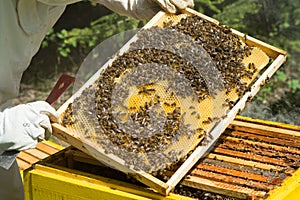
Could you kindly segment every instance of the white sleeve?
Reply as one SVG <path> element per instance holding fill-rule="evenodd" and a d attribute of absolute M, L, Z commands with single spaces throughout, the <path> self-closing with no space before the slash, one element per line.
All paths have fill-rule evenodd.
<path fill-rule="evenodd" d="M 33 0 L 36 1 L 49 5 L 54 6 L 66 6 L 66 5 L 82 1 L 83 0 Z M 29 0 L 25 0 L 27 1 Z"/>

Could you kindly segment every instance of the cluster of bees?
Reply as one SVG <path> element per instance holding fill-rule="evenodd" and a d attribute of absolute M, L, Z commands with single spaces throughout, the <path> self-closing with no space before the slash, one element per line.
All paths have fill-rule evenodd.
<path fill-rule="evenodd" d="M 131 44 L 128 50 L 115 58 L 111 65 L 107 66 L 98 79 L 67 107 L 63 117 L 63 124 L 67 127 L 72 127 L 80 130 L 80 134 L 86 139 L 92 141 L 103 149 L 105 153 L 115 155 L 124 160 L 126 166 L 139 170 L 155 173 L 159 170 L 172 166 L 185 156 L 189 149 L 171 147 L 184 137 L 187 141 L 205 136 L 206 132 L 202 127 L 191 128 L 191 124 L 184 123 L 186 118 L 193 117 L 198 120 L 202 120 L 202 124 L 208 124 L 218 120 L 218 117 L 209 117 L 203 120 L 200 112 L 193 105 L 189 106 L 190 111 L 189 116 L 184 112 L 179 100 L 190 98 L 194 102 L 199 103 L 209 97 L 213 97 L 225 89 L 227 93 L 237 88 L 240 95 L 246 91 L 246 84 L 241 81 L 242 77 L 249 76 L 254 73 L 255 68 L 247 68 L 241 63 L 244 57 L 251 54 L 251 48 L 242 44 L 238 38 L 225 26 L 212 24 L 196 16 L 189 16 L 175 25 L 165 24 L 164 28 L 154 27 L 140 31 L 137 35 L 137 40 Z M 135 101 L 129 102 L 135 96 Z"/>
<path fill-rule="evenodd" d="M 256 71 L 257 70 L 253 63 L 250 63 L 248 67 L 243 64 L 243 58 L 250 56 L 251 54 L 252 47 L 242 43 L 238 36 L 232 33 L 230 27 L 220 24 L 215 24 L 203 19 L 199 16 L 193 15 L 183 19 L 178 23 L 174 25 L 171 23 L 165 23 L 164 27 L 169 28 L 188 35 L 194 38 L 196 43 L 200 44 L 207 51 L 210 56 L 215 62 L 218 69 L 221 72 L 222 80 L 227 93 L 228 93 L 234 90 L 241 96 L 248 90 L 247 84 L 241 79 L 246 78 L 251 78 Z"/>

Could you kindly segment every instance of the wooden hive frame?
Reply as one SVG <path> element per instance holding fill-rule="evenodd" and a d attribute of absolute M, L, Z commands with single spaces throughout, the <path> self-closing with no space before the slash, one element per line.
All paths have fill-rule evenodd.
<path fill-rule="evenodd" d="M 97 159 L 112 167 L 135 177 L 136 179 L 160 193 L 165 195 L 169 194 L 201 157 L 203 157 L 207 150 L 202 146 L 198 146 L 188 158 L 178 169 L 166 183 L 148 173 L 140 170 L 135 170 L 126 166 L 123 160 L 111 154 L 105 154 L 103 149 L 98 149 L 90 143 L 81 141 L 80 137 L 73 132 L 59 124 L 56 123 L 52 125 L 54 135 L 86 153 L 92 155 Z M 245 93 L 238 101 L 234 107 L 228 112 L 227 117 L 217 124 L 211 132 L 215 137 L 210 142 L 211 146 L 226 128 L 238 113 L 238 112 L 244 108 L 249 98 L 251 98 L 259 91 L 262 86 L 276 71 L 286 60 L 286 52 L 249 36 L 247 36 L 245 43 L 251 46 L 260 48 L 269 58 L 274 59 L 271 65 L 267 67 L 257 80 L 252 85 L 250 91 Z M 100 74 L 105 68 L 111 64 L 113 60 L 109 60 L 106 64 L 87 81 L 81 89 L 80 89 L 58 109 L 58 112 L 62 114 L 73 100 L 80 95 L 82 91 L 97 80 Z M 164 21 L 169 15 L 163 12 L 160 12 L 150 20 L 144 28 L 149 28 Z M 195 11 L 191 9 L 187 9 L 184 14 L 192 14 L 197 15 L 204 19 L 216 24 L 220 23 L 216 20 Z M 129 48 L 130 43 L 136 41 L 135 35 L 127 44 L 120 49 L 120 55 Z M 242 41 L 246 35 L 235 30 L 232 30 L 233 33 L 240 37 Z"/>

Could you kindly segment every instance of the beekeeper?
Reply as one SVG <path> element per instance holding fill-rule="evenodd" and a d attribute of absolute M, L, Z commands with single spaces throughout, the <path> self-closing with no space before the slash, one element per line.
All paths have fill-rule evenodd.
<path fill-rule="evenodd" d="M 38 141 L 49 138 L 52 132 L 50 121 L 57 122 L 59 117 L 55 109 L 47 103 L 43 101 L 39 101 L 15 106 L 11 108 L 11 99 L 18 96 L 20 81 L 23 73 L 28 66 L 32 58 L 38 50 L 43 39 L 48 31 L 55 23 L 64 11 L 67 4 L 78 2 L 80 0 L 0 0 L 0 105 L 0 153 L 7 152 L 11 150 L 17 150 L 21 151 L 35 147 Z M 155 15 L 161 8 L 170 13 L 175 13 L 187 7 L 193 7 L 193 0 L 97 0 L 93 2 L 102 4 L 113 11 L 123 15 L 140 19 L 149 19 Z M 9 199 L 24 199 L 23 188 L 18 167 L 15 160 L 12 165 L 7 169 L 0 167 L 0 198 L 4 200 Z"/>

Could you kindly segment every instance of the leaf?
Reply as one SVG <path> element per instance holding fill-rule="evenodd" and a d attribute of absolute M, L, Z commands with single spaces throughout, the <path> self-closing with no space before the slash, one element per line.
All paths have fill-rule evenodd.
<path fill-rule="evenodd" d="M 44 48 L 48 46 L 48 41 L 47 40 L 43 40 L 41 45 L 42 47 L 43 48 Z"/>
<path fill-rule="evenodd" d="M 293 79 L 288 82 L 288 86 L 292 91 L 293 92 L 294 92 L 299 89 L 300 89 L 300 84 L 299 80 L 295 79 Z"/>
<path fill-rule="evenodd" d="M 285 82 L 287 78 L 286 74 L 285 73 L 281 71 L 277 71 L 276 74 L 277 77 L 279 81 Z"/>
<path fill-rule="evenodd" d="M 59 47 L 58 49 L 59 53 L 62 57 L 67 57 L 69 55 L 70 51 L 71 50 L 67 47 L 68 48 L 63 48 Z"/>

